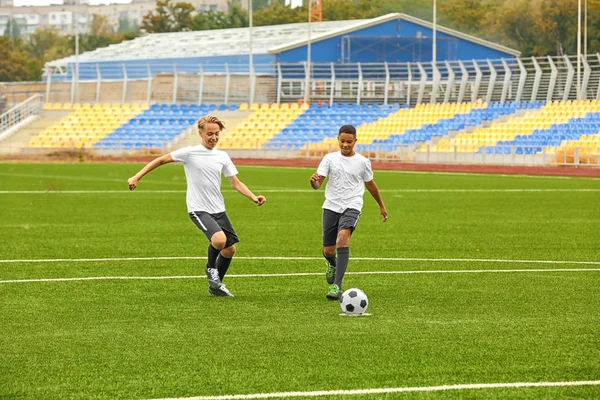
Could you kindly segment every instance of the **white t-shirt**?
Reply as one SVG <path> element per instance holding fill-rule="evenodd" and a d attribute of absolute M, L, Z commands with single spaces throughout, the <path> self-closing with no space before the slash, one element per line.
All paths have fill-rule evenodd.
<path fill-rule="evenodd" d="M 328 181 L 326 185 L 325 196 L 326 199 L 323 205 L 323 209 L 328 209 L 337 213 L 341 213 L 345 210 L 349 208 L 355 209 L 361 211 L 363 205 L 364 183 L 373 180 L 373 173 L 369 159 L 357 153 L 349 157 L 342 155 L 340 151 L 325 155 L 317 170 L 317 175 L 328 177 Z"/>
<path fill-rule="evenodd" d="M 187 190 L 186 199 L 188 212 L 203 211 L 212 214 L 224 212 L 225 208 L 224 200 L 220 190 L 221 184 L 221 173 L 226 177 L 230 177 L 238 174 L 238 171 L 227 153 L 217 149 L 210 150 L 201 145 L 183 147 L 170 153 L 174 161 L 183 163 L 187 182 Z"/>

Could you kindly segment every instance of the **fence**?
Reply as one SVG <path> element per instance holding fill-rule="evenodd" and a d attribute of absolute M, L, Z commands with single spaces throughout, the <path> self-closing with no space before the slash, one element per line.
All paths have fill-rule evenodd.
<path fill-rule="evenodd" d="M 490 60 L 448 61 L 434 63 L 349 63 L 345 64 L 327 63 L 284 63 L 256 65 L 250 70 L 248 65 L 216 65 L 162 64 L 158 61 L 146 64 L 88 63 L 79 65 L 79 73 L 75 74 L 76 66 L 70 63 L 66 69 L 47 69 L 45 75 L 45 96 L 48 102 L 76 103 L 80 102 L 211 103 L 223 104 L 242 103 L 322 102 L 327 103 L 394 103 L 414 105 L 425 103 L 472 102 L 480 99 L 484 101 L 516 101 L 586 99 L 600 99 L 600 53 L 582 58 L 578 75 L 576 57 L 569 56 Z"/>
<path fill-rule="evenodd" d="M 24 126 L 40 113 L 43 101 L 43 97 L 40 95 L 34 95 L 25 101 L 10 109 L 0 115 L 0 140 L 3 140 Z"/>

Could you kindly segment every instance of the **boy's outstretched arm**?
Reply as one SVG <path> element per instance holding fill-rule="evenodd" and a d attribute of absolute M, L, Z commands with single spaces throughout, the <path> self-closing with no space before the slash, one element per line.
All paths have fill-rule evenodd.
<path fill-rule="evenodd" d="M 137 174 L 128 179 L 129 190 L 134 190 L 138 186 L 139 182 L 146 174 L 160 166 L 164 164 L 170 163 L 174 161 L 170 153 L 159 157 L 153 160 L 140 170 Z"/>
<path fill-rule="evenodd" d="M 251 200 L 259 206 L 263 205 L 266 201 L 265 197 L 261 195 L 257 196 L 242 182 L 235 176 L 227 177 L 232 187 L 232 188 Z"/>
<path fill-rule="evenodd" d="M 386 222 L 388 218 L 388 214 L 382 199 L 378 188 L 374 180 L 372 180 L 368 182 L 364 182 L 367 189 L 378 204 L 380 209 L 380 213 L 383 217 L 383 222 Z"/>
<path fill-rule="evenodd" d="M 322 176 L 317 173 L 315 173 L 311 176 L 310 181 L 311 187 L 316 190 L 319 189 L 326 178 L 327 177 Z"/>

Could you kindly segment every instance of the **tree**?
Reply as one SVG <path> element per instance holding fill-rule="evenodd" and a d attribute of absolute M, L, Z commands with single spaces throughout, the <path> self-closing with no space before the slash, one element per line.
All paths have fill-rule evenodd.
<path fill-rule="evenodd" d="M 51 28 L 37 28 L 34 32 L 30 34 L 25 47 L 27 52 L 30 57 L 44 62 L 69 56 L 74 53 L 74 47 L 71 46 L 67 37 L 59 35 L 57 31 Z"/>
<path fill-rule="evenodd" d="M 4 31 L 4 36 L 6 36 L 10 38 L 16 38 L 20 36 L 20 29 L 16 20 L 11 17 L 11 18 L 8 19 L 6 27 Z"/>
<path fill-rule="evenodd" d="M 233 0 L 228 3 L 228 12 L 227 16 L 229 23 L 229 28 L 248 27 L 249 25 L 249 20 L 248 11 L 242 7 L 239 0 Z"/>
<path fill-rule="evenodd" d="M 95 36 L 106 35 L 112 32 L 112 27 L 106 17 L 98 14 L 93 14 L 90 23 L 90 35 Z"/>
<path fill-rule="evenodd" d="M 142 30 L 149 33 L 176 32 L 192 30 L 192 18 L 191 14 L 194 12 L 194 8 L 190 3 L 180 2 L 175 3 L 171 0 L 158 0 L 156 8 L 154 12 L 150 12 L 144 15 L 141 26 Z"/>
<path fill-rule="evenodd" d="M 22 48 L 7 36 L 2 36 L 0 39 L 0 81 L 4 82 L 25 81 L 32 81 L 41 79 L 41 70 L 39 61 L 30 58 Z"/>
<path fill-rule="evenodd" d="M 359 19 L 373 18 L 381 15 L 379 10 L 380 4 L 378 0 L 328 0 L 323 3 L 323 20 L 326 21 L 352 20 Z"/>
<path fill-rule="evenodd" d="M 495 40 L 503 42 L 508 46 L 518 49 L 522 52 L 522 56 L 529 56 L 533 55 L 539 33 L 534 23 L 531 22 L 535 20 L 535 12 L 534 8 L 529 0 L 516 0 L 512 2 L 506 2 L 497 14 L 497 18 L 493 26 L 489 26 L 495 33 Z"/>
<path fill-rule="evenodd" d="M 139 27 L 135 20 L 131 20 L 123 18 L 121 18 L 118 25 L 117 32 L 120 33 L 134 33 L 134 34 L 139 32 Z"/>
<path fill-rule="evenodd" d="M 216 11 L 208 10 L 194 16 L 192 22 L 192 30 L 198 31 L 201 30 L 222 29 L 230 27 L 228 25 L 227 15 L 220 11 L 214 12 Z"/>
<path fill-rule="evenodd" d="M 253 14 L 253 24 L 256 26 L 262 26 L 293 23 L 304 22 L 308 22 L 308 9 L 306 5 L 292 9 L 291 6 L 278 3 L 273 3 L 268 7 L 262 8 Z"/>

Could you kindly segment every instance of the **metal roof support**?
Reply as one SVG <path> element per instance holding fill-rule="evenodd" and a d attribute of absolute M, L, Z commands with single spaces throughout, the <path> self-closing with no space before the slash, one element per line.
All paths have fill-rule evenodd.
<path fill-rule="evenodd" d="M 305 68 L 305 82 L 304 99 L 304 103 L 308 103 L 309 96 L 309 92 L 310 88 L 309 89 L 310 77 L 310 67 L 308 64 L 308 62 L 304 62 Z"/>
<path fill-rule="evenodd" d="M 277 83 L 277 104 L 280 104 L 281 102 L 282 83 L 283 77 L 282 75 L 281 64 L 279 63 L 276 64 L 276 69 L 278 78 Z"/>
<path fill-rule="evenodd" d="M 152 80 L 153 82 L 150 64 L 147 64 L 148 79 L 147 92 L 147 103 L 150 104 L 151 102 Z"/>
<path fill-rule="evenodd" d="M 384 104 L 387 105 L 388 103 L 388 96 L 390 81 L 390 74 L 389 67 L 387 62 L 384 62 L 385 74 L 384 93 Z"/>
<path fill-rule="evenodd" d="M 45 102 L 50 102 L 50 91 L 51 87 L 52 75 L 51 69 L 48 65 L 44 65 L 46 66 L 44 67 L 47 79 L 46 86 L 46 91 Z"/>
<path fill-rule="evenodd" d="M 517 91 L 517 95 L 515 99 L 515 101 L 521 101 L 523 94 L 524 87 L 527 76 L 527 71 L 524 66 L 521 60 L 517 58 L 518 66 L 519 64 L 520 73 L 519 82 Z"/>
<path fill-rule="evenodd" d="M 71 64 L 71 90 L 70 103 L 72 104 L 74 103 L 75 95 L 75 83 L 76 79 L 75 78 L 75 73 L 74 66 L 75 65 Z"/>
<path fill-rule="evenodd" d="M 587 91 L 591 74 L 591 69 L 587 61 L 587 58 L 583 57 L 582 60 L 584 68 L 584 73 L 582 85 L 582 89 L 581 93 L 584 100 L 588 98 Z"/>
<path fill-rule="evenodd" d="M 424 68 L 420 62 L 418 62 L 417 65 L 419 69 L 420 74 L 419 89 L 417 101 L 417 104 L 421 104 L 422 102 L 423 97 L 427 79 L 427 74 Z"/>
<path fill-rule="evenodd" d="M 489 81 L 488 88 L 485 101 L 489 103 L 490 102 L 492 101 L 492 97 L 496 82 L 497 76 L 497 71 L 490 60 L 488 59 L 487 58 L 487 62 L 490 69 L 491 73 Z"/>
<path fill-rule="evenodd" d="M 539 64 L 535 58 L 536 57 L 532 57 L 533 62 L 536 72 L 534 79 L 534 84 L 532 92 L 530 101 L 534 101 L 537 100 L 537 96 L 543 72 Z"/>
<path fill-rule="evenodd" d="M 123 104 L 126 102 L 127 88 L 127 80 L 128 82 L 127 70 L 125 65 L 124 63 L 122 64 L 123 70 L 123 84 L 122 99 L 121 104 Z"/>
<path fill-rule="evenodd" d="M 204 75 L 203 68 L 202 64 L 199 64 L 199 79 L 198 98 L 198 105 L 201 105 L 203 100 L 204 80 Z"/>
<path fill-rule="evenodd" d="M 363 79 L 362 68 L 360 63 L 361 62 L 357 63 L 358 71 L 359 75 L 358 79 L 357 98 L 357 103 L 359 106 L 361 101 L 361 97 L 363 86 Z"/>
<path fill-rule="evenodd" d="M 548 60 L 551 68 L 551 74 L 546 101 L 548 102 L 552 101 L 558 74 L 558 70 L 554 62 L 553 61 L 551 56 L 548 56 Z"/>
<path fill-rule="evenodd" d="M 256 78 L 255 73 L 255 69 L 253 64 L 252 63 L 249 67 L 250 83 L 250 89 L 249 100 L 249 104 L 253 104 L 254 102 L 255 94 Z"/>
<path fill-rule="evenodd" d="M 471 93 L 471 101 L 474 102 L 479 98 L 479 89 L 482 81 L 482 77 L 483 75 L 481 69 L 476 61 L 477 60 L 473 60 L 473 64 L 476 72 L 475 83 Z"/>
<path fill-rule="evenodd" d="M 335 86 L 335 71 L 334 62 L 330 63 L 331 76 L 330 89 L 330 99 L 329 103 L 330 107 L 332 106 L 334 102 Z"/>
<path fill-rule="evenodd" d="M 568 57 L 565 54 L 564 59 L 566 64 L 568 68 L 567 79 L 565 85 L 563 97 L 563 101 L 564 101 L 568 100 L 575 74 L 575 70 L 573 66 Z"/>
<path fill-rule="evenodd" d="M 410 105 L 411 95 L 411 91 L 412 75 L 412 71 L 411 64 L 409 63 L 407 63 L 408 73 L 407 92 L 407 99 L 406 104 Z"/>
<path fill-rule="evenodd" d="M 432 95 L 430 101 L 432 104 L 436 103 L 438 94 L 439 84 L 440 86 L 441 75 L 438 68 L 437 69 L 436 63 L 432 63 L 433 86 L 432 91 Z"/>
<path fill-rule="evenodd" d="M 459 60 L 459 64 L 461 71 L 461 80 L 458 97 L 457 99 L 457 103 L 462 103 L 463 101 L 464 96 L 468 79 L 468 72 L 463 62 Z"/>
<path fill-rule="evenodd" d="M 451 65 L 448 60 L 444 61 L 448 71 L 448 77 L 446 86 L 446 90 L 444 98 L 444 103 L 448 103 L 450 99 L 451 93 L 453 91 L 455 79 L 455 73 Z"/>
<path fill-rule="evenodd" d="M 178 77 L 177 64 L 174 64 L 173 67 L 174 80 L 173 81 L 173 91 L 172 104 L 174 104 L 177 102 L 178 82 Z"/>
<path fill-rule="evenodd" d="M 230 79 L 230 75 L 229 64 L 227 63 L 225 63 L 226 80 L 225 83 L 224 100 L 224 104 L 228 104 L 229 95 Z"/>
<path fill-rule="evenodd" d="M 101 73 L 98 62 L 96 65 L 97 78 L 96 91 L 96 96 L 95 101 L 97 104 L 100 100 L 101 84 L 102 79 L 101 74 Z"/>
<path fill-rule="evenodd" d="M 505 59 L 502 59 L 502 63 L 504 67 L 505 71 L 505 74 L 503 84 L 502 92 L 500 101 L 503 103 L 506 101 L 509 88 L 511 83 L 512 73 L 512 72 Z"/>

